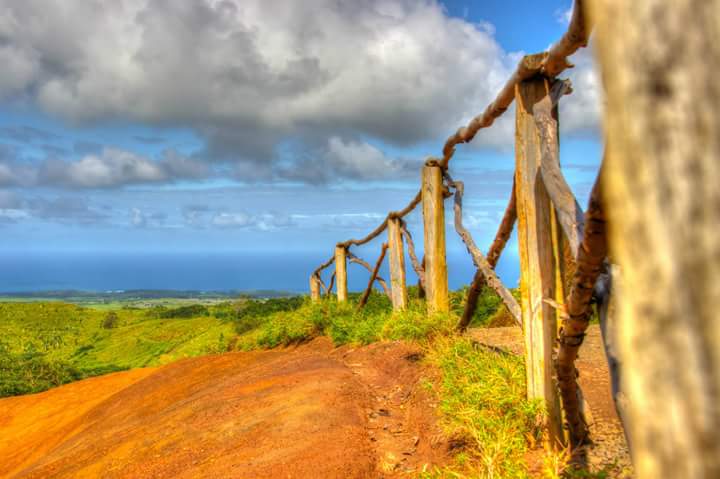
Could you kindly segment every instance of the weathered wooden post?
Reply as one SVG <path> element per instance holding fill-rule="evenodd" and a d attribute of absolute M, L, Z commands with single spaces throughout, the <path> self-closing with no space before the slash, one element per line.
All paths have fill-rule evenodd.
<path fill-rule="evenodd" d="M 314 274 L 310 276 L 310 286 L 311 298 L 312 302 L 317 302 L 320 298 L 320 284 L 318 279 Z"/>
<path fill-rule="evenodd" d="M 405 261 L 403 243 L 401 225 L 401 219 L 396 217 L 391 217 L 388 221 L 388 241 L 390 254 L 389 258 L 391 287 L 391 297 L 394 310 L 404 310 L 407 306 L 408 298 L 406 286 L 406 280 Z"/>
<path fill-rule="evenodd" d="M 422 170 L 422 197 L 424 228 L 425 283 L 428 313 L 449 311 L 448 285 L 445 238 L 445 225 L 444 202 L 442 168 L 432 161 L 428 161 Z"/>
<path fill-rule="evenodd" d="M 563 286 L 560 229 L 556 222 L 554 212 L 540 174 L 541 150 L 540 138 L 533 115 L 533 106 L 549 93 L 549 81 L 541 76 L 520 83 L 516 88 L 516 194 L 518 225 L 518 239 L 521 264 L 521 301 L 526 354 L 527 389 L 529 398 L 543 399 L 547 410 L 547 428 L 549 444 L 554 447 L 564 444 L 561 411 L 557 389 L 553 376 L 553 348 L 557 332 L 558 312 L 543 300 L 548 299 L 558 300 L 564 297 Z M 533 55 L 525 58 L 525 62 L 530 64 L 541 61 L 541 55 Z M 556 108 L 552 115 L 557 115 Z"/>
<path fill-rule="evenodd" d="M 335 249 L 335 262 L 336 284 L 337 298 L 338 302 L 344 302 L 348 300 L 347 273 L 347 247 L 338 244 Z"/>

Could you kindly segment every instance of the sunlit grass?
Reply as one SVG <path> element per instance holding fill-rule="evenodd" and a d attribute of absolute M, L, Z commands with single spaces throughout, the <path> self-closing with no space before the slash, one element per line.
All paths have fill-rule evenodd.
<path fill-rule="evenodd" d="M 542 422 L 542 411 L 540 403 L 526 400 L 525 387 L 525 366 L 521 357 L 482 348 L 466 338 L 449 337 L 436 339 L 429 347 L 428 359 L 441 373 L 440 384 L 427 383 L 439 397 L 444 429 L 456 450 L 455 462 L 449 466 L 426 472 L 423 477 L 523 478 L 528 477 L 525 455 L 529 446 L 537 443 L 540 438 Z"/>

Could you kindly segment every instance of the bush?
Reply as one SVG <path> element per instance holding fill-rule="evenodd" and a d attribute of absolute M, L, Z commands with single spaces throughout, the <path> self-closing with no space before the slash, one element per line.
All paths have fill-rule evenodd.
<path fill-rule="evenodd" d="M 206 306 L 199 304 L 194 304 L 192 305 L 182 306 L 174 308 L 160 310 L 158 316 L 163 319 L 178 318 L 191 318 L 204 316 L 208 316 L 209 312 Z"/>
<path fill-rule="evenodd" d="M 235 323 L 235 329 L 238 334 L 243 334 L 258 327 L 264 319 L 273 314 L 283 312 L 288 312 L 296 310 L 302 306 L 305 300 L 302 296 L 286 298 L 276 298 L 264 300 L 245 300 L 236 305 L 234 313 L 232 317 Z M 226 308 L 215 312 L 216 317 L 227 315 Z"/>
<path fill-rule="evenodd" d="M 112 329 L 116 327 L 117 325 L 118 319 L 119 319 L 117 314 L 115 311 L 111 311 L 106 314 L 106 315 L 103 321 L 102 326 L 103 329 Z"/>

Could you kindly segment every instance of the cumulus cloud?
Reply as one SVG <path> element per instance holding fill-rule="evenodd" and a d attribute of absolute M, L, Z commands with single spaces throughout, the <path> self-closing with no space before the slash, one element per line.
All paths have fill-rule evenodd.
<path fill-rule="evenodd" d="M 80 123 L 115 117 L 149 124 L 190 126 L 207 140 L 207 155 L 227 159 L 250 158 L 258 161 L 273 158 L 278 143 L 289 136 L 320 139 L 331 137 L 367 136 L 402 145 L 444 136 L 485 107 L 511 72 L 515 60 L 500 48 L 489 28 L 447 16 L 441 4 L 432 1 L 374 0 L 366 2 L 326 0 L 311 2 L 247 0 L 198 0 L 189 2 L 134 0 L 88 4 L 78 0 L 59 3 L 36 0 L 7 0 L 0 15 L 0 57 L 5 59 L 5 79 L 0 85 L 0 97 L 26 95 L 49 113 Z"/>
<path fill-rule="evenodd" d="M 40 165 L 36 181 L 42 185 L 71 187 L 76 188 L 108 188 L 134 184 L 168 182 L 183 179 L 199 179 L 207 177 L 210 171 L 207 165 L 179 154 L 174 151 L 166 151 L 161 159 L 157 161 L 122 150 L 113 148 L 104 148 L 100 153 L 87 155 L 76 161 L 67 161 L 56 159 L 48 159 Z"/>
<path fill-rule="evenodd" d="M 324 183 L 330 180 L 345 179 L 363 180 L 402 179 L 418 172 L 421 164 L 419 159 L 415 160 L 390 157 L 378 147 L 367 142 L 341 138 L 334 136 L 329 138 L 324 146 L 300 159 L 296 159 L 289 165 L 281 164 L 274 173 L 276 177 L 284 179 L 299 180 L 311 183 Z"/>
<path fill-rule="evenodd" d="M 570 60 L 575 64 L 575 68 L 566 71 L 563 75 L 571 80 L 573 87 L 573 93 L 563 98 L 560 103 L 560 122 L 561 134 L 590 134 L 597 135 L 600 131 L 603 104 L 604 99 L 601 81 L 593 59 L 592 42 L 590 46 L 577 52 Z"/>
<path fill-rule="evenodd" d="M 40 176 L 41 182 L 48 184 L 57 184 L 76 187 L 93 188 L 111 187 L 131 183 L 146 183 L 162 181 L 166 179 L 165 173 L 159 165 L 147 159 L 122 150 L 107 148 L 98 155 L 88 155 L 75 162 L 68 162 L 60 160 L 51 160 L 46 162 L 41 169 Z"/>
<path fill-rule="evenodd" d="M 493 26 L 449 17 L 441 4 L 433 0 L 319 0 L 314 2 L 247 0 L 125 0 L 109 2 L 6 0 L 0 12 L 0 62 L 4 67 L 0 88 L 0 98 L 25 97 L 47 112 L 77 124 L 116 119 L 161 127 L 188 127 L 206 143 L 196 159 L 232 162 L 236 176 L 247 181 L 286 179 L 319 182 L 330 173 L 363 180 L 380 178 L 384 172 L 403 173 L 408 161 L 390 158 L 374 145 L 408 146 L 421 141 L 437 141 L 437 150 L 427 154 L 439 154 L 442 139 L 487 107 L 516 66 L 519 54 L 504 51 L 494 38 Z M 122 184 L 164 181 L 175 176 L 196 178 L 206 173 L 198 162 L 169 157 L 164 168 L 128 153 L 81 151 L 86 156 L 71 165 L 49 165 L 46 173 L 57 182 L 74 187 L 113 187 Z M 577 84 L 572 106 L 564 107 L 562 126 L 565 132 L 597 128 L 599 94 L 596 74 L 581 60 L 571 76 Z M 480 132 L 473 145 L 512 148 L 513 112 L 509 112 L 490 129 Z M 289 162 L 278 151 L 290 140 L 299 154 Z M 157 144 L 162 138 L 137 136 L 140 143 Z"/>

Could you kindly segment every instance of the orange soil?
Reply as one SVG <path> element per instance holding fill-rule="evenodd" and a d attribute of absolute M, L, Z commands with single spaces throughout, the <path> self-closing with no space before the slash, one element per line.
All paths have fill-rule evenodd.
<path fill-rule="evenodd" d="M 296 348 L 261 352 L 235 353 L 188 359 L 158 368 L 140 369 L 89 379 L 38 394 L 0 400 L 0 477 L 144 478 L 306 477 L 341 478 L 364 477 L 390 477 L 421 469 L 426 464 L 442 464 L 446 459 L 446 447 L 437 428 L 432 397 L 419 385 L 424 371 L 417 361 L 420 351 L 404 342 L 381 343 L 357 349 L 332 347 L 328 339 L 321 338 Z"/>

